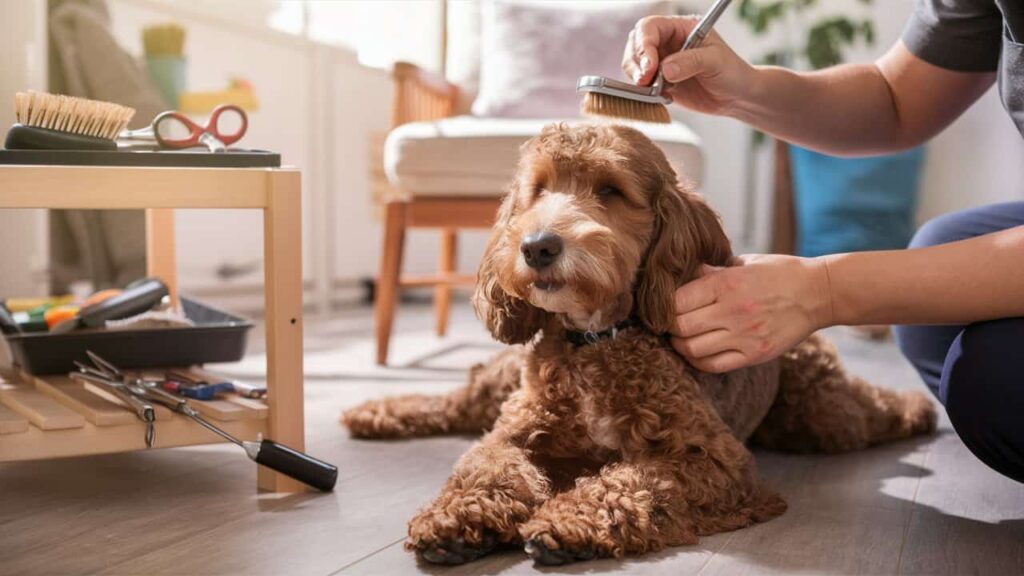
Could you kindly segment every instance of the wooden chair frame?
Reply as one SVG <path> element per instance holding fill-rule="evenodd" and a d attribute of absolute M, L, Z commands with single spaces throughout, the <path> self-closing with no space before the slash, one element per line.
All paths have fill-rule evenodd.
<path fill-rule="evenodd" d="M 375 308 L 378 365 L 386 363 L 399 292 L 402 287 L 434 286 L 435 328 L 440 337 L 447 333 L 452 286 L 471 285 L 476 281 L 474 274 L 459 274 L 456 270 L 458 229 L 491 228 L 500 200 L 497 196 L 477 197 L 436 197 L 403 199 L 399 193 L 385 204 L 383 248 L 377 284 Z M 458 95 L 458 87 L 440 76 L 409 63 L 399 62 L 393 68 L 394 98 L 392 129 L 408 122 L 438 120 L 453 116 Z M 413 227 L 441 229 L 438 274 L 423 276 L 403 276 L 401 272 L 406 230 Z"/>

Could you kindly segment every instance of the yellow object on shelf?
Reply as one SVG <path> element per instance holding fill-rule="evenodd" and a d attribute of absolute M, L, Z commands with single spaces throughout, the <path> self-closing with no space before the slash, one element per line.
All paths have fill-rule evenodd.
<path fill-rule="evenodd" d="M 46 306 L 52 307 L 71 303 L 76 298 L 72 295 L 60 295 L 62 296 L 44 297 L 9 298 L 4 301 L 4 305 L 11 313 L 26 312 L 35 308 Z"/>
<path fill-rule="evenodd" d="M 258 110 L 258 102 L 252 90 L 233 88 L 219 91 L 201 92 L 190 92 L 179 94 L 178 110 L 187 114 L 208 114 L 217 106 L 223 104 L 234 104 L 248 111 Z"/>
<path fill-rule="evenodd" d="M 183 48 L 186 34 L 184 28 L 175 22 L 159 25 L 149 26 L 143 29 L 142 36 L 145 56 L 183 56 Z"/>

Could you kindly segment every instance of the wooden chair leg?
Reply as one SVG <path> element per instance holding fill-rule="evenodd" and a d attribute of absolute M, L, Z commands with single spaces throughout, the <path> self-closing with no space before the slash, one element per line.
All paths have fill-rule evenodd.
<path fill-rule="evenodd" d="M 406 204 L 402 202 L 391 202 L 385 206 L 385 227 L 379 276 L 377 280 L 375 308 L 377 347 L 377 364 L 384 365 L 387 361 L 389 341 L 394 319 L 398 296 L 401 266 L 404 248 L 406 221 Z"/>
<path fill-rule="evenodd" d="M 773 203 L 771 252 L 777 254 L 796 254 L 797 234 L 796 225 L 794 191 L 789 154 L 789 144 L 776 140 L 775 147 L 775 170 Z"/>
<path fill-rule="evenodd" d="M 457 252 L 457 230 L 452 228 L 446 228 L 441 231 L 439 270 L 442 276 L 451 274 L 455 272 Z M 435 288 L 435 296 L 434 300 L 436 327 L 437 336 L 442 336 L 446 334 L 448 323 L 452 288 L 450 283 L 440 283 Z"/>

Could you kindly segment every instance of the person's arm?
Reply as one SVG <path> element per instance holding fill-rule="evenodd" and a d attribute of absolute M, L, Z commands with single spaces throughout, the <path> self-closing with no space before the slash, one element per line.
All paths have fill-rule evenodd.
<path fill-rule="evenodd" d="M 698 111 L 736 118 L 783 140 L 835 155 L 855 155 L 891 152 L 915 146 L 941 131 L 991 86 L 995 78 L 994 72 L 957 72 L 934 66 L 908 52 L 901 40 L 874 64 L 846 64 L 815 72 L 802 73 L 776 67 L 752 67 L 733 52 L 717 33 L 711 32 L 701 47 L 683 52 L 677 52 L 698 21 L 696 17 L 648 17 L 639 22 L 627 41 L 622 67 L 638 84 L 650 84 L 660 66 L 667 80 L 675 84 L 667 91 L 676 103 Z"/>
<path fill-rule="evenodd" d="M 842 254 L 823 257 L 830 277 L 833 324 L 958 324 L 1005 317 L 1024 316 L 1024 226 L 960 241 L 922 249 Z"/>
<path fill-rule="evenodd" d="M 814 331 L 832 325 L 883 324 L 956 324 L 1006 317 L 1024 316 L 1024 226 L 956 242 L 920 249 L 842 254 L 809 259 L 790 256 L 746 256 L 739 259 L 742 265 L 723 269 L 707 268 L 704 276 L 679 288 L 676 294 L 677 323 L 673 328 L 673 346 L 699 369 L 711 372 L 723 372 L 767 361 L 787 350 Z"/>

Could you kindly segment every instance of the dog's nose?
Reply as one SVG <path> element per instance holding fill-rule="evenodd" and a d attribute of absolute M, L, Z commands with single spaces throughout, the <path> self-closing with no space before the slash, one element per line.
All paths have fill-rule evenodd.
<path fill-rule="evenodd" d="M 520 247 L 526 262 L 530 267 L 539 270 L 545 268 L 554 262 L 563 251 L 563 242 L 560 236 L 550 231 L 545 231 L 527 235 L 523 240 Z"/>

